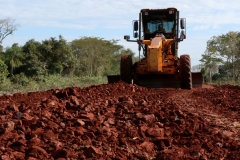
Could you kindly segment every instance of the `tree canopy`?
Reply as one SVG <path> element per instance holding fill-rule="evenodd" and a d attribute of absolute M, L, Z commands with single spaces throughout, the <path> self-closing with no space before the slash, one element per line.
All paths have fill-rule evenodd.
<path fill-rule="evenodd" d="M 3 40 L 9 35 L 13 33 L 20 25 L 15 23 L 15 20 L 10 18 L 5 18 L 7 19 L 0 19 L 0 45 L 1 45 Z"/>
<path fill-rule="evenodd" d="M 214 36 L 209 40 L 207 41 L 207 45 L 206 49 L 205 54 L 202 55 L 202 59 L 200 60 L 203 64 L 204 66 L 203 70 L 205 70 L 205 78 L 210 80 L 211 81 L 212 79 L 216 80 L 218 79 L 227 80 L 231 79 L 236 81 L 239 79 L 240 73 L 240 32 L 236 32 L 230 31 L 229 33 L 223 34 L 219 36 Z"/>
<path fill-rule="evenodd" d="M 51 75 L 86 77 L 103 76 L 115 74 L 119 74 L 120 68 L 120 60 L 121 55 L 127 53 L 133 55 L 135 54 L 129 49 L 126 49 L 121 45 L 118 44 L 118 40 L 113 39 L 111 40 L 107 40 L 97 37 L 82 37 L 78 39 L 68 42 L 60 35 L 58 38 L 52 37 L 41 42 L 36 41 L 32 39 L 26 42 L 22 47 L 17 44 L 13 44 L 11 47 L 7 47 L 5 51 L 1 53 L 2 66 L 6 65 L 9 76 L 16 79 L 16 77 L 31 78 L 37 81 L 42 79 L 40 77 Z M 5 78 L 8 75 L 4 74 Z"/>

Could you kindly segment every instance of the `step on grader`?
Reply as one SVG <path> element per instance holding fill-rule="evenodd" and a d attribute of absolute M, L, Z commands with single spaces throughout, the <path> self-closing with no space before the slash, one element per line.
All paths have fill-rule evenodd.
<path fill-rule="evenodd" d="M 136 40 L 130 40 L 130 36 L 126 35 L 124 39 L 129 42 L 137 42 L 138 46 L 139 54 L 139 61 L 133 64 L 131 55 L 124 55 L 121 57 L 120 68 L 120 75 L 108 75 L 108 83 L 112 83 L 121 80 L 127 83 L 133 83 L 142 86 L 154 88 L 175 88 L 190 89 L 193 87 L 202 87 L 203 79 L 202 73 L 198 72 L 191 72 L 191 60 L 189 55 L 185 54 L 178 57 L 178 43 L 186 39 L 186 18 L 179 18 L 179 11 L 175 8 L 169 8 L 165 9 L 142 9 L 139 14 L 139 20 L 133 20 L 133 36 Z M 143 49 L 142 56 L 140 53 Z M 182 30 L 180 32 L 179 26 Z"/>

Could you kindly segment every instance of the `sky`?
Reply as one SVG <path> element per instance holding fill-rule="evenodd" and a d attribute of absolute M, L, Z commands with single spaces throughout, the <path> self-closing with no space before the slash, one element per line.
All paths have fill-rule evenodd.
<path fill-rule="evenodd" d="M 25 44 L 29 40 L 33 39 L 40 42 L 55 36 L 57 40 L 60 34 L 69 42 L 75 39 L 78 39 L 85 36 L 90 37 L 98 37 L 107 40 L 118 39 L 120 45 L 130 49 L 138 55 L 138 45 L 134 42 L 126 42 L 123 38 L 124 35 L 130 35 L 132 38 L 132 21 L 137 20 L 140 10 L 146 8 L 153 9 L 173 7 L 177 8 L 180 12 L 180 18 L 186 18 L 186 39 L 179 44 L 179 55 L 185 54 L 189 54 L 191 58 L 191 62 L 192 66 L 200 64 L 201 55 L 205 53 L 207 42 L 212 36 L 217 36 L 228 33 L 230 31 L 240 31 L 240 0 L 234 0 L 229 1 L 223 0 L 150 0 L 66 0 L 0 0 L 0 19 L 10 18 L 15 19 L 15 23 L 20 24 L 20 26 L 15 32 L 4 39 L 2 44 L 4 48 L 12 46 L 12 44 L 17 43 L 21 46 Z"/>

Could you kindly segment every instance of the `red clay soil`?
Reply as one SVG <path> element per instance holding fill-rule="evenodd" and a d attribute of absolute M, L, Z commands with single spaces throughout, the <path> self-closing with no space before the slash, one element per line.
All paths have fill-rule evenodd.
<path fill-rule="evenodd" d="M 77 88 L 55 89 L 44 92 L 37 92 L 25 94 L 17 93 L 11 96 L 5 95 L 0 97 L 0 158 L 4 160 L 17 159 L 26 159 L 30 160 L 41 159 L 75 160 L 76 159 L 138 159 L 143 160 L 147 159 L 166 160 L 198 159 L 205 160 L 209 159 L 226 160 L 240 159 L 240 87 L 232 86 L 214 86 L 206 85 L 202 88 L 196 88 L 191 90 L 171 89 L 151 89 L 123 83 L 116 83 L 89 87 L 85 88 Z"/>

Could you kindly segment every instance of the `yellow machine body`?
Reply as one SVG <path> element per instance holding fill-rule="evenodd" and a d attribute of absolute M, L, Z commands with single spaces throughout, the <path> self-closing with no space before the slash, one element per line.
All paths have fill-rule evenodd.
<path fill-rule="evenodd" d="M 132 64 L 132 59 L 130 55 L 123 55 L 121 58 L 120 71 L 120 75 L 108 76 L 109 84 L 119 79 L 127 83 L 135 83 L 135 84 L 147 87 L 154 87 L 175 88 L 190 89 L 193 87 L 202 87 L 202 73 L 192 73 L 191 70 L 190 56 L 186 54 L 182 55 L 178 58 L 178 43 L 182 41 L 186 38 L 186 18 L 179 18 L 179 12 L 176 8 L 170 7 L 172 8 L 160 9 L 142 9 L 139 14 L 139 20 L 133 21 L 133 32 L 134 38 L 139 38 L 136 40 L 130 40 L 130 36 L 127 35 L 123 38 L 130 42 L 137 42 L 139 47 L 139 61 Z M 143 49 L 143 58 L 140 54 L 141 49 Z"/>
<path fill-rule="evenodd" d="M 173 40 L 171 39 L 163 39 L 163 38 L 159 36 L 160 37 L 156 37 L 151 40 L 145 40 L 141 41 L 147 46 L 147 54 L 146 58 L 142 60 L 138 63 L 138 67 L 136 69 L 136 73 L 141 74 L 147 74 L 151 73 L 156 74 L 175 74 L 178 70 L 178 68 L 176 68 L 175 61 L 176 61 L 175 57 L 172 53 L 171 51 L 171 47 L 172 46 L 168 47 L 166 54 L 163 54 L 164 51 L 162 50 Z"/>

